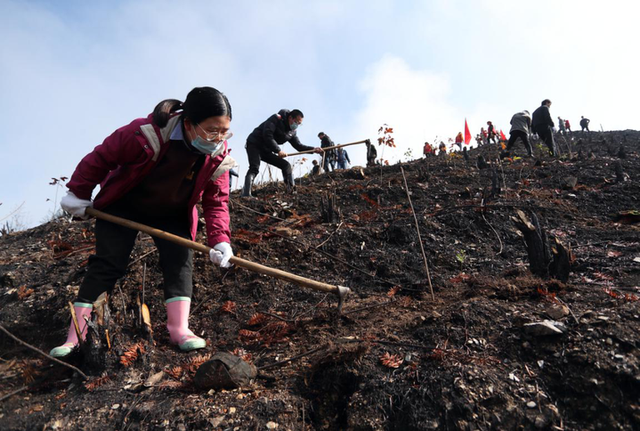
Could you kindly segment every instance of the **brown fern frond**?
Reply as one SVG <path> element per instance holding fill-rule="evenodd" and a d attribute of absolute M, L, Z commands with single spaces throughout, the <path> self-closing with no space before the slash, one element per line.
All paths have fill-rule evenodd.
<path fill-rule="evenodd" d="M 232 301 L 227 301 L 221 306 L 220 311 L 225 312 L 230 314 L 234 314 L 236 311 L 236 303 Z"/>
<path fill-rule="evenodd" d="M 179 381 L 182 375 L 184 370 L 181 366 L 175 366 L 168 370 L 164 370 L 166 374 Z"/>
<path fill-rule="evenodd" d="M 247 325 L 250 326 L 256 326 L 264 323 L 270 319 L 267 315 L 260 313 L 256 313 L 248 320 Z"/>
<path fill-rule="evenodd" d="M 126 350 L 122 356 L 120 356 L 120 363 L 125 367 L 130 366 L 139 356 L 141 354 L 145 353 L 145 346 L 141 343 L 136 343 Z"/>
<path fill-rule="evenodd" d="M 97 388 L 104 385 L 112 380 L 111 376 L 108 375 L 100 377 L 91 379 L 84 385 L 85 387 L 88 391 L 92 391 Z"/>

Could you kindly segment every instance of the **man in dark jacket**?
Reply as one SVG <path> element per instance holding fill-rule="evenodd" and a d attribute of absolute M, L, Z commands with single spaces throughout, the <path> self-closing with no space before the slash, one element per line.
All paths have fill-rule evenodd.
<path fill-rule="evenodd" d="M 549 109 L 551 105 L 551 101 L 545 98 L 542 102 L 540 107 L 533 112 L 532 121 L 532 126 L 533 132 L 537 134 L 546 144 L 552 156 L 557 156 L 557 151 L 553 136 L 553 131 L 554 123 L 551 117 Z"/>
<path fill-rule="evenodd" d="M 377 151 L 375 147 L 371 144 L 370 140 L 367 140 L 366 142 L 367 154 L 366 152 L 367 162 L 367 167 L 376 166 Z"/>
<path fill-rule="evenodd" d="M 326 173 L 330 172 L 329 171 L 329 166 L 331 166 L 331 170 L 335 170 L 336 158 L 336 152 L 335 148 L 330 150 L 324 150 L 324 161 L 323 168 Z M 321 148 L 324 149 L 335 145 L 331 138 L 323 132 L 318 133 L 318 137 L 321 141 Z"/>
<path fill-rule="evenodd" d="M 582 133 L 583 132 L 586 130 L 588 132 L 590 132 L 589 127 L 590 120 L 586 118 L 583 116 L 581 116 L 580 125 L 582 129 Z"/>
<path fill-rule="evenodd" d="M 501 157 L 510 157 L 510 152 L 519 137 L 522 141 L 529 157 L 533 157 L 532 148 L 529 139 L 529 130 L 532 120 L 529 111 L 524 110 L 513 115 L 511 121 L 510 137 L 507 144 L 506 151 L 501 154 Z"/>
<path fill-rule="evenodd" d="M 257 127 L 247 138 L 246 148 L 249 164 L 248 172 L 246 176 L 242 196 L 251 196 L 251 190 L 254 178 L 258 174 L 261 160 L 281 169 L 287 190 L 292 192 L 294 185 L 291 164 L 285 160 L 288 154 L 281 150 L 280 145 L 289 142 L 297 151 L 306 151 L 313 150 L 317 153 L 322 153 L 322 148 L 303 145 L 297 136 L 296 130 L 302 123 L 304 116 L 300 110 L 296 109 L 290 111 L 282 108 L 278 113 L 271 116 Z"/>

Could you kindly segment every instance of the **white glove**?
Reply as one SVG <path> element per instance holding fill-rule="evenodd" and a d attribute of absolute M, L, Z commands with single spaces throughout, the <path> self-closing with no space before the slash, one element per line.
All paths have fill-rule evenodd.
<path fill-rule="evenodd" d="M 213 247 L 210 251 L 210 260 L 215 264 L 219 264 L 223 268 L 229 268 L 233 265 L 229 261 L 233 254 L 232 248 L 229 243 L 225 242 L 220 242 Z"/>
<path fill-rule="evenodd" d="M 61 199 L 60 204 L 63 210 L 75 216 L 86 220 L 90 217 L 85 213 L 86 207 L 93 207 L 92 201 L 78 198 L 73 192 L 70 191 Z"/>

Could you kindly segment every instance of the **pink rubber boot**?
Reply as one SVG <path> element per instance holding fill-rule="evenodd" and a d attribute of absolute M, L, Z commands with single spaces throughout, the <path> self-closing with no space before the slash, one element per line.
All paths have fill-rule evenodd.
<path fill-rule="evenodd" d="M 66 342 L 63 345 L 56 347 L 50 351 L 50 355 L 57 358 L 62 358 L 68 356 L 79 343 L 76 331 L 72 320 L 69 328 Z M 82 339 L 84 340 L 87 330 L 87 323 L 84 318 L 85 316 L 89 319 L 92 312 L 92 304 L 77 302 L 73 304 L 78 323 Z"/>
<path fill-rule="evenodd" d="M 167 328 L 170 335 L 170 339 L 173 344 L 177 344 L 182 351 L 189 351 L 206 347 L 206 341 L 196 336 L 188 327 L 188 322 L 191 300 L 187 297 L 175 297 L 169 299 L 165 302 L 167 310 Z"/>

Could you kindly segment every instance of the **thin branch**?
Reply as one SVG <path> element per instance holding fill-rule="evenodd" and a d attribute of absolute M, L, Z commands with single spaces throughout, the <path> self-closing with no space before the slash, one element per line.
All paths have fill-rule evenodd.
<path fill-rule="evenodd" d="M 327 239 L 315 247 L 317 249 L 319 248 L 331 239 L 331 238 L 340 228 L 343 224 L 343 222 L 341 221 L 335 230 L 331 233 Z"/>
<path fill-rule="evenodd" d="M 487 220 L 485 217 L 484 212 L 483 210 L 481 213 L 483 219 L 488 226 L 492 229 L 496 236 L 498 240 L 500 245 L 500 249 L 497 255 L 499 255 L 502 253 L 503 249 L 503 244 L 500 237 L 498 233 L 493 227 Z"/>
<path fill-rule="evenodd" d="M 262 366 L 257 368 L 258 371 L 279 366 L 293 361 L 312 354 L 329 347 L 325 345 L 320 347 L 319 347 L 303 353 L 284 360 Z"/>
<path fill-rule="evenodd" d="M 259 211 L 255 210 L 240 203 L 236 200 L 231 200 L 231 201 L 233 205 L 237 205 L 241 207 L 255 213 L 263 216 L 267 216 L 280 221 L 286 222 L 286 220 L 272 215 L 270 214 L 263 213 Z"/>
<path fill-rule="evenodd" d="M 20 210 L 25 203 L 26 202 L 22 202 L 19 206 L 8 215 L 1 219 L 0 218 L 0 222 L 4 221 L 8 219 L 15 214 L 20 211 Z"/>
<path fill-rule="evenodd" d="M 22 387 L 7 394 L 0 398 L 0 402 L 4 401 L 4 400 L 9 398 L 12 396 L 24 391 L 25 389 L 26 391 L 29 387 L 30 386 L 26 385 Z"/>
<path fill-rule="evenodd" d="M 422 254 L 427 276 L 427 279 L 429 284 L 432 300 L 435 300 L 435 297 L 431 280 L 429 268 L 427 259 L 426 255 L 422 241 L 420 231 L 418 220 L 412 203 L 408 186 L 406 178 L 403 167 L 400 165 L 401 172 L 403 177 L 405 188 L 406 193 L 410 206 L 415 223 L 417 233 Z"/>
<path fill-rule="evenodd" d="M 64 366 L 70 368 L 78 373 L 86 380 L 88 379 L 88 376 L 76 367 L 65 362 L 59 360 L 55 358 L 35 347 L 21 340 L 8 331 L 4 326 L 0 324 L 0 330 L 2 331 L 15 341 L 27 347 L 52 361 Z"/>
<path fill-rule="evenodd" d="M 155 248 L 150 251 L 144 254 L 138 258 L 133 261 L 129 263 L 128 267 L 130 267 L 146 257 L 156 251 L 156 249 Z"/>

